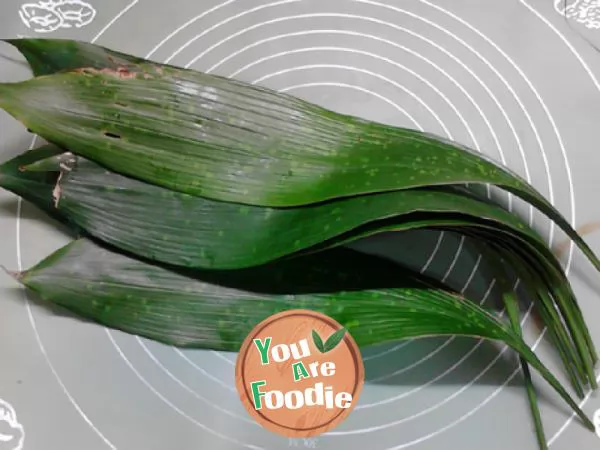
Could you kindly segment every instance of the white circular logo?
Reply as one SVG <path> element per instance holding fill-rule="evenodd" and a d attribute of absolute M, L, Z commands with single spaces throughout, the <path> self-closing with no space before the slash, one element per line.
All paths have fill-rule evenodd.
<path fill-rule="evenodd" d="M 600 29 L 600 0 L 555 0 L 554 5 L 556 11 L 567 18 L 579 23 L 591 29 Z"/>
<path fill-rule="evenodd" d="M 0 450 L 22 450 L 25 437 L 23 426 L 18 422 L 15 410 L 11 405 L 0 398 Z"/>
<path fill-rule="evenodd" d="M 29 28 L 38 33 L 50 33 L 62 28 L 81 28 L 91 23 L 94 19 L 96 15 L 96 10 L 87 2 L 80 0 L 49 0 L 36 3 L 26 3 L 21 6 L 19 13 L 22 22 Z"/>

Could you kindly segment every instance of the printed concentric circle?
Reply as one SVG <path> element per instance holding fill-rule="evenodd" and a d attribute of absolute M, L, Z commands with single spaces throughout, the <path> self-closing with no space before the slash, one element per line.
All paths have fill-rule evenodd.
<path fill-rule="evenodd" d="M 335 2 L 326 6 L 292 0 L 275 2 L 231 0 L 197 10 L 194 18 L 179 17 L 180 25 L 145 39 L 149 57 L 256 82 L 338 109 L 386 122 L 430 130 L 476 147 L 514 169 L 537 187 L 575 223 L 574 180 L 566 150 L 573 143 L 563 138 L 564 130 L 544 87 L 540 88 L 510 53 L 461 15 L 430 2 L 418 0 L 402 5 L 367 0 Z M 499 408 L 489 406 L 504 402 L 506 387 L 520 373 L 516 361 L 506 362 L 504 353 L 483 342 L 444 339 L 425 342 L 408 342 L 364 352 L 367 380 L 360 402 L 342 426 L 308 444 L 323 448 L 369 448 L 380 449 L 420 448 L 439 436 L 453 435 L 459 427 L 467 433 L 477 414 L 498 422 L 505 419 Z M 233 373 L 235 355 L 167 349 L 147 341 L 107 330 L 109 345 L 124 364 L 122 377 L 145 388 L 150 402 L 165 406 L 170 423 L 185 430 L 180 421 L 222 446 L 276 449 L 289 444 L 271 437 L 246 417 L 236 397 Z M 426 272 L 456 283 L 462 291 L 489 306 L 496 290 L 493 281 L 482 276 L 483 263 L 477 254 L 468 254 L 468 243 L 458 237 L 413 233 L 409 239 L 398 236 L 377 237 L 356 246 L 405 261 Z M 44 343 L 49 339 L 52 319 L 40 316 L 28 302 L 27 307 L 38 344 L 61 387 L 81 418 L 108 448 L 122 448 L 121 433 L 112 422 L 94 420 L 98 406 L 74 393 L 74 384 L 64 381 L 68 367 L 56 353 L 47 353 Z M 514 199 L 503 195 L 499 197 L 536 226 L 551 245 L 556 242 L 556 230 L 544 217 Z M 140 16 L 133 12 L 150 6 L 143 0 L 131 4 L 101 31 L 107 36 L 118 19 L 133 27 Z M 564 418 L 548 409 L 547 433 L 552 444 L 566 427 Z M 543 336 L 524 318 L 524 325 L 537 348 Z M 550 22 L 536 12 L 557 39 L 562 39 Z M 477 448 L 477 437 L 464 437 L 466 444 Z M 575 52 L 576 72 L 585 61 Z M 21 258 L 21 230 L 18 219 L 19 265 Z M 518 414 L 525 421 L 529 420 L 525 406 Z M 564 38 L 559 44 L 573 51 L 573 46 Z M 571 268 L 572 247 L 566 266 Z"/>

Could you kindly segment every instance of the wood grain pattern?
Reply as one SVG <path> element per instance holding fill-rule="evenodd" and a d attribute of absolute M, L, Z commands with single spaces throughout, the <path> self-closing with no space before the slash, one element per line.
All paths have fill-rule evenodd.
<path fill-rule="evenodd" d="M 340 324 L 325 315 L 307 310 L 290 310 L 271 316 L 256 326 L 247 337 L 240 350 L 236 364 L 236 385 L 241 400 L 251 417 L 268 430 L 289 437 L 308 437 L 318 435 L 334 428 L 348 416 L 357 402 L 364 383 L 364 367 L 359 348 L 348 332 L 336 348 L 326 353 L 321 353 L 312 340 L 312 330 L 316 330 L 325 342 L 333 333 L 342 328 Z M 269 406 L 278 406 L 275 396 L 267 394 L 261 397 L 262 408 L 257 410 L 254 403 L 251 382 L 263 380 L 267 383 L 259 388 L 261 392 L 280 391 L 284 394 L 294 391 L 299 391 L 304 394 L 308 388 L 314 388 L 319 383 L 323 384 L 323 401 L 329 397 L 332 401 L 329 405 L 304 405 L 293 410 L 284 405 L 275 409 Z M 268 352 L 270 362 L 265 365 L 261 363 L 261 355 L 253 339 L 260 339 L 263 343 L 269 336 L 272 340 Z M 293 364 L 302 362 L 310 376 L 296 381 L 294 377 Z M 335 396 L 345 392 L 351 394 L 352 398 L 349 407 L 343 408 L 335 404 Z M 288 360 L 278 362 L 272 358 L 274 349 L 278 350 L 277 355 L 290 355 Z M 305 340 L 309 354 L 305 358 L 300 340 Z M 284 344 L 289 351 L 282 350 L 279 344 Z M 318 400 L 313 390 L 311 400 Z M 298 349 L 294 356 L 292 349 L 294 345 Z M 292 399 L 297 401 L 299 396 L 295 394 Z M 336 365 L 333 374 L 331 362 Z M 322 374 L 323 367 L 328 369 Z"/>

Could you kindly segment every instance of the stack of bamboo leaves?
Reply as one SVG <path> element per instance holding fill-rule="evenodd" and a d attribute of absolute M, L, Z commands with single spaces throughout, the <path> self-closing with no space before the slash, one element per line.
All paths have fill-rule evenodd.
<path fill-rule="evenodd" d="M 594 369 L 598 358 L 582 313 L 561 264 L 541 236 L 516 215 L 467 186 L 493 185 L 537 207 L 569 236 L 598 270 L 600 261 L 563 216 L 532 186 L 503 166 L 463 146 L 423 132 L 390 126 L 336 113 L 294 97 L 230 79 L 153 62 L 88 43 L 48 39 L 8 39 L 28 60 L 35 76 L 27 81 L 0 84 L 0 107 L 50 144 L 24 153 L 0 166 L 0 184 L 69 227 L 78 238 L 14 278 L 42 298 L 106 326 L 175 346 L 236 351 L 251 328 L 269 315 L 292 308 L 306 308 L 326 313 L 346 327 L 361 347 L 403 339 L 457 334 L 503 342 L 520 355 L 540 449 L 546 446 L 529 367 L 535 368 L 592 430 L 593 426 L 567 391 L 522 339 L 516 297 L 508 280 L 508 267 L 518 273 L 548 331 L 577 395 L 596 388 Z M 350 249 L 343 245 L 383 231 L 443 230 L 461 234 L 474 241 L 503 287 L 507 321 L 437 280 L 387 260 Z"/>

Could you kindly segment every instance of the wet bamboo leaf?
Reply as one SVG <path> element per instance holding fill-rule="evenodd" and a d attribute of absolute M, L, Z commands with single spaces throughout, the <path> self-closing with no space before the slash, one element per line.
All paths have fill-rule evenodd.
<path fill-rule="evenodd" d="M 35 133 L 81 156 L 75 165 L 59 154 L 27 164 L 27 172 L 15 174 L 0 168 L 0 185 L 28 199 L 95 237 L 142 256 L 179 265 L 219 268 L 253 266 L 287 256 L 291 258 L 269 264 L 301 264 L 316 256 L 337 254 L 340 245 L 383 231 L 428 228 L 446 229 L 481 240 L 524 276 L 527 289 L 532 292 L 578 394 L 582 393 L 581 383 L 596 387 L 593 370 L 597 355 L 576 299 L 557 259 L 535 232 L 502 208 L 459 187 L 465 183 L 492 183 L 526 200 L 550 217 L 576 242 L 596 268 L 600 268 L 598 258 L 564 218 L 541 194 L 510 170 L 464 146 L 427 133 L 383 125 L 332 112 L 296 98 L 236 81 L 155 63 L 87 43 L 66 40 L 26 39 L 7 41 L 24 53 L 36 76 L 49 75 L 22 83 L 0 85 L 0 105 Z M 526 378 L 530 362 L 575 409 L 574 403 L 522 342 L 513 303 L 507 298 L 514 350 L 520 351 Z M 440 309 L 437 318 L 413 315 L 409 322 L 398 319 L 408 336 L 416 318 L 443 334 L 458 325 L 443 322 Z M 153 205 L 170 204 L 164 217 L 148 221 L 139 213 Z M 181 214 L 200 203 L 185 203 L 195 201 L 211 206 L 182 225 Z M 527 385 L 540 443 L 544 438 L 532 386 Z M 46 171 L 62 165 L 61 182 L 55 187 Z M 252 225 L 247 235 L 221 218 Z M 453 296 L 442 284 L 430 279 L 428 287 Z M 190 239 L 197 226 L 207 243 Z M 339 305 L 347 292 L 330 291 Z M 150 232 L 150 238 L 135 236 L 135 229 Z M 324 345 L 319 335 L 320 349 L 328 349 L 335 334 Z M 365 323 L 352 319 L 353 333 Z M 273 243 L 264 237 L 268 231 L 278 236 Z M 224 206 L 232 212 L 228 217 L 214 205 Z M 172 324 L 172 337 L 183 331 Z M 54 211 L 51 206 L 48 187 L 52 187 Z M 112 316 L 112 303 L 102 316 Z M 59 293 L 59 305 L 69 295 Z M 101 185 L 101 174 L 111 181 Z M 138 311 L 127 327 L 140 318 Z M 67 307 L 79 308 L 71 299 Z M 206 218 L 219 211 L 212 222 Z M 589 428 L 589 421 L 576 409 Z"/>
<path fill-rule="evenodd" d="M 540 236 L 516 216 L 497 205 L 480 200 L 454 189 L 426 188 L 395 191 L 340 199 L 299 208 L 277 208 L 250 206 L 212 200 L 173 191 L 112 172 L 85 158 L 75 157 L 65 165 L 68 155 L 38 161 L 33 165 L 27 165 L 22 169 L 38 171 L 42 166 L 55 171 L 56 186 L 46 186 L 46 196 L 54 195 L 57 210 L 94 236 L 125 250 L 174 265 L 223 269 L 247 267 L 268 262 L 337 239 L 343 239 L 346 244 L 356 235 L 362 237 L 369 233 L 375 233 L 387 223 L 393 223 L 396 229 L 411 229 L 413 221 L 434 212 L 436 218 L 461 215 L 462 220 L 484 220 L 492 226 L 500 225 L 543 249 L 546 258 L 551 257 L 554 264 L 559 264 Z M 13 188 L 14 193 L 22 192 Z"/>
<path fill-rule="evenodd" d="M 37 74 L 50 74 L 27 81 L 0 85 L 0 106 L 42 137 L 118 172 L 181 192 L 219 200 L 263 206 L 286 207 L 317 203 L 334 198 L 423 186 L 488 183 L 501 187 L 531 203 L 555 221 L 577 244 L 596 267 L 600 269 L 598 258 L 562 215 L 533 187 L 513 172 L 487 157 L 459 144 L 428 133 L 385 125 L 333 112 L 291 96 L 239 81 L 148 61 L 91 44 L 64 40 L 8 40 L 24 54 Z"/>
<path fill-rule="evenodd" d="M 395 271 L 397 287 L 390 289 L 339 290 L 339 286 L 330 287 L 331 282 L 339 279 L 337 266 L 321 258 L 304 257 L 239 271 L 182 271 L 144 262 L 81 238 L 68 244 L 26 271 L 15 275 L 17 280 L 44 300 L 68 309 L 78 315 L 109 327 L 175 346 L 237 351 L 246 336 L 256 324 L 273 314 L 291 309 L 304 308 L 322 312 L 344 325 L 360 347 L 403 339 L 445 335 L 469 336 L 504 342 L 517 352 L 544 377 L 579 416 L 586 426 L 593 431 L 593 425 L 562 386 L 521 338 L 489 311 L 466 299 L 434 287 L 425 278 L 411 271 Z M 328 256 L 336 259 L 336 252 L 354 252 L 354 263 L 362 259 L 360 264 L 349 265 L 343 254 L 339 261 L 348 276 L 359 275 L 369 264 L 377 266 L 380 259 L 349 250 L 335 249 Z M 286 284 L 287 296 L 280 291 L 281 285 L 273 287 L 272 280 L 275 273 L 291 281 Z M 323 277 L 325 271 L 335 276 Z"/>
<path fill-rule="evenodd" d="M 232 268 L 237 258 L 245 258 L 246 265 L 255 265 L 274 260 L 281 256 L 314 253 L 390 229 L 397 231 L 421 228 L 442 228 L 487 240 L 492 244 L 502 240 L 518 240 L 518 245 L 539 257 L 521 260 L 520 264 L 530 264 L 533 270 L 542 274 L 545 284 L 529 287 L 534 290 L 547 289 L 551 294 L 543 298 L 550 302 L 555 298 L 561 305 L 553 323 L 547 323 L 560 336 L 578 336 L 577 346 L 568 338 L 559 342 L 563 360 L 569 370 L 570 361 L 582 361 L 597 358 L 584 319 L 572 311 L 577 311 L 575 295 L 561 293 L 561 283 L 569 283 L 551 252 L 540 238 L 514 216 L 493 203 L 484 202 L 458 189 L 434 190 L 410 190 L 376 194 L 371 196 L 336 200 L 325 204 L 293 209 L 279 209 L 243 206 L 211 200 L 171 191 L 107 171 L 94 163 L 79 157 L 69 161 L 68 171 L 64 169 L 65 155 L 54 155 L 47 159 L 36 160 L 33 155 L 47 156 L 49 149 L 41 148 L 26 153 L 0 166 L 0 185 L 3 185 L 1 174 L 19 166 L 26 183 L 20 186 L 12 175 L 8 188 L 17 194 L 35 189 L 38 196 L 49 198 L 58 192 L 57 212 L 86 233 L 124 250 L 148 258 L 180 266 L 208 265 L 206 261 L 207 254 L 211 256 L 211 268 Z M 37 171 L 41 166 L 54 171 L 56 178 L 45 184 L 30 184 L 28 177 L 40 177 Z M 578 374 L 586 385 L 590 375 L 588 363 L 586 371 L 581 368 Z M 63 171 L 58 191 L 54 186 L 59 171 Z M 578 380 L 574 386 L 579 394 L 583 391 Z M 31 165 L 24 165 L 18 161 L 26 157 Z M 554 310 L 556 304 L 548 303 L 544 307 Z M 565 330 L 561 316 L 569 327 Z M 36 171 L 29 173 L 29 167 L 35 167 Z M 371 223 L 360 226 L 360 220 Z M 584 346 L 580 334 L 587 339 Z M 258 254 L 251 249 L 260 249 Z"/>

